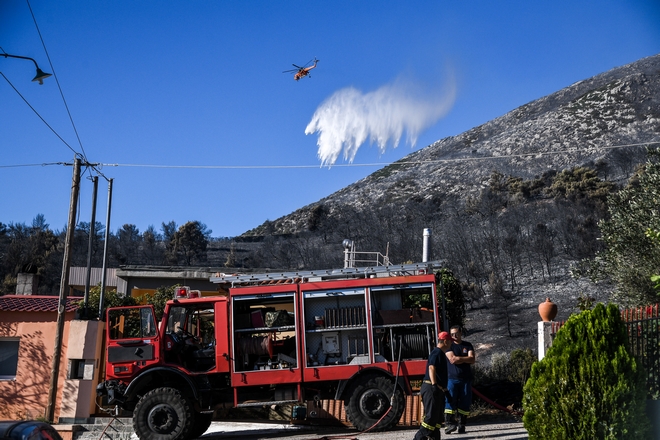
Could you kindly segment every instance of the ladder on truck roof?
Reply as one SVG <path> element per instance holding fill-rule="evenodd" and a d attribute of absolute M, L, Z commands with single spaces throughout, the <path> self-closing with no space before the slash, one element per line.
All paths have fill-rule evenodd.
<path fill-rule="evenodd" d="M 409 264 L 365 267 L 321 270 L 278 272 L 254 274 L 235 274 L 229 275 L 218 273 L 209 280 L 214 283 L 229 283 L 233 286 L 237 284 L 242 285 L 305 282 L 344 279 L 351 279 L 425 274 L 432 274 L 434 269 L 439 269 L 443 267 L 440 261 Z"/>

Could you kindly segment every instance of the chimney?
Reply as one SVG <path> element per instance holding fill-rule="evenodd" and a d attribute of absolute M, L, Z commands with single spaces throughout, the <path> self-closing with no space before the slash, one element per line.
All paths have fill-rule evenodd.
<path fill-rule="evenodd" d="M 18 273 L 17 278 L 16 295 L 32 295 L 37 293 L 38 279 L 38 275 L 33 273 Z"/>
<path fill-rule="evenodd" d="M 431 229 L 426 227 L 423 231 L 423 251 L 422 262 L 428 262 L 431 257 L 431 244 L 430 240 L 431 234 Z"/>

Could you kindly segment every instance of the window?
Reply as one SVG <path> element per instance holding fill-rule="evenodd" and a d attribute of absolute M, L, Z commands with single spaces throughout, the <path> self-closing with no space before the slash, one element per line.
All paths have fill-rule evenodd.
<path fill-rule="evenodd" d="M 0 380 L 14 380 L 16 376 L 18 362 L 19 338 L 4 338 L 0 340 Z"/>
<path fill-rule="evenodd" d="M 131 308 L 126 307 L 110 310 L 109 315 L 109 320 L 110 339 L 144 338 L 155 337 L 157 329 L 151 306 L 140 306 Z"/>
<path fill-rule="evenodd" d="M 71 379 L 92 380 L 94 373 L 94 361 L 92 360 L 88 361 L 83 359 L 69 359 L 69 367 L 67 377 Z"/>

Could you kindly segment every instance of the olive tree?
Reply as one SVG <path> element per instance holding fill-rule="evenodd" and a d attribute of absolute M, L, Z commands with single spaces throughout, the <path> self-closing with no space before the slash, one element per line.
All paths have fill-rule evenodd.
<path fill-rule="evenodd" d="M 598 254 L 594 262 L 594 276 L 599 277 L 609 276 L 618 285 L 616 294 L 621 303 L 636 305 L 657 301 L 658 297 L 651 277 L 657 273 L 660 262 L 660 248 L 646 230 L 660 230 L 660 165 L 658 161 L 660 154 L 656 151 L 650 151 L 647 162 L 626 187 L 608 199 L 609 219 L 598 222 L 606 249 Z"/>

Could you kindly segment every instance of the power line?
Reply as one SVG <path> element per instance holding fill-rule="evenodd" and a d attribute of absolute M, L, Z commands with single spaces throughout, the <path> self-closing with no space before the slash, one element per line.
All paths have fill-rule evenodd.
<path fill-rule="evenodd" d="M 38 34 L 55 80 L 68 116 L 75 134 L 77 140 L 83 154 L 78 153 L 56 133 L 57 136 L 74 152 L 75 156 L 83 159 L 83 165 L 85 168 L 85 173 L 89 168 L 93 170 L 107 181 L 109 180 L 96 166 L 99 164 L 92 164 L 88 161 L 85 150 L 80 137 L 75 123 L 62 89 L 57 75 L 41 32 L 29 0 L 25 0 L 29 9 Z"/>
<path fill-rule="evenodd" d="M 28 106 L 56 136 L 76 155 L 80 154 L 72 147 L 56 132 L 54 128 L 49 125 L 46 121 L 39 113 L 27 100 L 18 90 L 4 74 L 4 73 L 0 72 L 0 74 L 23 100 Z"/>
<path fill-rule="evenodd" d="M 28 167 L 34 167 L 38 166 L 40 167 L 56 165 L 72 165 L 62 162 L 56 162 L 54 163 L 49 163 L 31 164 L 27 164 L 7 165 L 0 165 L 0 168 L 9 168 Z"/>
<path fill-rule="evenodd" d="M 372 167 L 398 165 L 414 165 L 438 163 L 448 163 L 492 160 L 565 154 L 570 153 L 585 153 L 584 149 L 556 150 L 544 152 L 525 153 L 495 156 L 470 157 L 446 159 L 438 159 L 414 161 L 407 161 L 401 160 L 394 162 L 354 163 L 332 165 L 332 167 Z M 180 169 L 290 169 L 308 169 L 321 168 L 321 165 L 175 165 L 153 164 L 132 164 L 110 163 L 84 163 L 81 165 L 90 167 L 100 173 L 98 166 L 145 168 Z M 591 147 L 597 150 L 607 150 L 660 144 L 660 140 L 640 143 L 626 144 L 602 147 Z M 72 163 L 59 162 L 53 163 L 29 164 L 0 165 L 0 168 L 24 167 L 39 166 L 62 165 L 72 166 Z"/>
<path fill-rule="evenodd" d="M 582 149 L 575 149 L 561 150 L 493 156 L 472 157 L 445 159 L 438 159 L 414 161 L 401 160 L 394 162 L 381 162 L 357 164 L 353 163 L 343 164 L 335 164 L 330 167 L 369 167 L 399 165 L 414 165 L 438 163 L 446 163 L 493 160 L 565 154 L 570 153 L 581 153 L 586 152 Z M 107 164 L 105 163 L 101 166 L 126 167 L 157 168 L 188 169 L 295 169 L 320 168 L 323 166 L 317 165 L 173 165 L 151 164 Z M 642 143 L 618 145 L 605 147 L 591 147 L 597 150 L 608 150 L 621 148 L 636 147 L 656 144 L 660 144 L 660 140 Z"/>
<path fill-rule="evenodd" d="M 53 65 L 50 58 L 49 54 L 32 9 L 29 0 L 26 0 L 29 9 L 35 25 L 38 34 L 50 66 L 59 91 L 63 101 L 66 111 L 68 115 L 74 131 L 82 152 L 82 156 L 85 162 L 87 162 L 87 157 L 76 127 L 61 87 Z"/>

